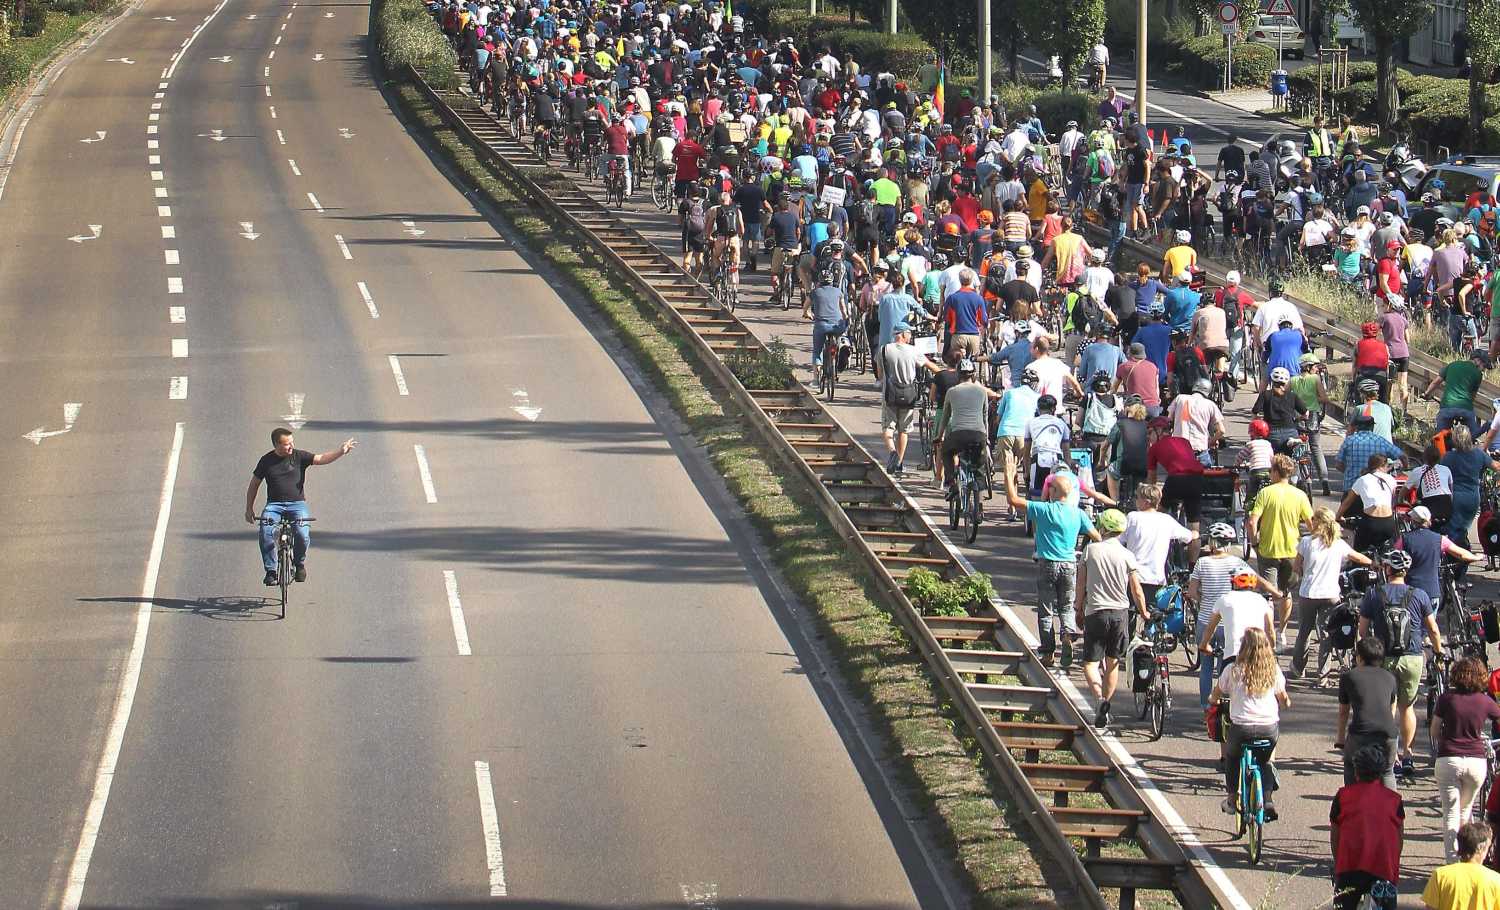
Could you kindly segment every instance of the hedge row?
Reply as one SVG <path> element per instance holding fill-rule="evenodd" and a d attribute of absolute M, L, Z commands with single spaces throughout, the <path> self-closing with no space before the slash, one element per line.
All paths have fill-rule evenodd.
<path fill-rule="evenodd" d="M 1166 65 L 1166 71 L 1179 74 L 1201 88 L 1216 89 L 1222 87 L 1228 52 L 1221 35 L 1169 39 L 1166 55 L 1169 59 Z M 1266 87 L 1269 83 L 1270 75 L 1275 66 L 1276 54 L 1274 49 L 1264 45 L 1244 43 L 1236 45 L 1233 57 L 1233 87 Z"/>
<path fill-rule="evenodd" d="M 378 49 L 387 72 L 399 78 L 408 66 L 415 68 L 431 86 L 439 90 L 457 89 L 457 57 L 452 47 L 432 18 L 422 0 L 390 0 L 381 6 L 375 20 L 375 35 Z"/>
<path fill-rule="evenodd" d="M 913 78 L 920 67 L 932 61 L 933 52 L 930 46 L 914 34 L 907 32 L 890 35 L 867 23 L 851 24 L 846 16 L 825 15 L 809 16 L 803 3 L 795 5 L 777 4 L 766 9 L 765 16 L 769 34 L 779 37 L 792 37 L 803 49 L 820 49 L 827 44 L 840 56 L 850 52 L 865 70 L 888 71 L 904 79 Z"/>

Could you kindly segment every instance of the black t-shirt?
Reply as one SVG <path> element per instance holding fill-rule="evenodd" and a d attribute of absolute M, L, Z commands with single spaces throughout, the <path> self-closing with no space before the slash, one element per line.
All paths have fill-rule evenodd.
<path fill-rule="evenodd" d="M 738 205 L 747 224 L 759 224 L 762 210 L 765 200 L 765 195 L 759 184 L 754 182 L 741 185 L 735 192 L 734 200 Z"/>
<path fill-rule="evenodd" d="M 1282 395 L 1277 395 L 1268 390 L 1261 394 L 1251 412 L 1261 414 L 1273 428 L 1289 428 L 1295 426 L 1299 416 L 1306 413 L 1306 407 L 1297 396 L 1289 391 Z"/>
<path fill-rule="evenodd" d="M 1137 146 L 1132 146 L 1125 149 L 1124 156 L 1126 176 L 1126 183 L 1140 185 L 1145 183 L 1147 175 L 1147 152 L 1144 148 Z"/>
<path fill-rule="evenodd" d="M 770 223 L 776 244 L 783 250 L 788 250 L 798 246 L 799 228 L 799 223 L 796 215 L 789 211 L 780 211 L 771 217 Z"/>
<path fill-rule="evenodd" d="M 936 406 L 941 407 L 949 390 L 961 383 L 963 379 L 956 369 L 946 369 L 933 376 L 931 381 L 934 391 L 934 399 Z"/>
<path fill-rule="evenodd" d="M 1351 737 L 1388 739 L 1397 736 L 1398 729 L 1391 710 L 1396 698 L 1396 680 L 1393 674 L 1381 667 L 1360 665 L 1343 674 L 1339 684 L 1339 704 L 1350 706 L 1350 718 L 1347 733 Z"/>
<path fill-rule="evenodd" d="M 1137 314 L 1136 299 L 1134 291 L 1128 284 L 1113 284 L 1106 291 L 1106 302 L 1119 321 L 1123 322 Z"/>
<path fill-rule="evenodd" d="M 1218 157 L 1218 162 L 1224 170 L 1233 170 L 1243 176 L 1245 172 L 1246 153 L 1240 146 L 1233 144 L 1227 144 L 1221 148 Z"/>
<path fill-rule="evenodd" d="M 267 488 L 267 502 L 293 502 L 305 500 L 304 487 L 306 468 L 312 464 L 315 457 L 312 452 L 294 449 L 290 455 L 280 456 L 274 450 L 262 455 L 253 472 L 254 476 L 266 482 Z"/>
<path fill-rule="evenodd" d="M 1024 301 L 1032 305 L 1039 300 L 1039 296 L 1034 286 L 1024 279 L 1019 277 L 1002 284 L 1000 296 L 1009 314 L 1015 313 L 1015 306 L 1017 302 Z M 995 268 L 999 266 L 991 266 Z"/>

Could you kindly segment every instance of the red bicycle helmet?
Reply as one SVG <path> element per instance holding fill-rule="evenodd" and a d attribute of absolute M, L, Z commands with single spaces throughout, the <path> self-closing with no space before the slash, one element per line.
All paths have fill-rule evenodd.
<path fill-rule="evenodd" d="M 1251 439 L 1265 439 L 1269 437 L 1270 429 L 1268 422 L 1260 417 L 1251 421 L 1249 425 L 1249 433 Z"/>

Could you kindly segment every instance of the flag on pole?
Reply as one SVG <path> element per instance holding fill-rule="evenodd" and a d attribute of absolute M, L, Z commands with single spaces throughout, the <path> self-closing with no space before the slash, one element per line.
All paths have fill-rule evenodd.
<path fill-rule="evenodd" d="M 733 16 L 732 0 L 725 0 L 724 5 L 724 20 L 726 24 L 732 20 Z"/>
<path fill-rule="evenodd" d="M 945 100 L 945 63 L 940 56 L 939 63 L 939 69 L 937 85 L 934 92 L 932 104 L 940 118 L 944 116 Z"/>

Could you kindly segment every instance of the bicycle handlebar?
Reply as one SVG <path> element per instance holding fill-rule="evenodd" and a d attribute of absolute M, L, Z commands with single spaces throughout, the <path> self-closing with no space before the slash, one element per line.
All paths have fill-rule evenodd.
<path fill-rule="evenodd" d="M 306 523 L 316 521 L 316 518 L 310 517 L 303 518 L 284 516 L 277 518 L 270 518 L 263 515 L 258 518 L 259 523 L 266 524 L 278 524 L 283 522 L 292 523 Z"/>

